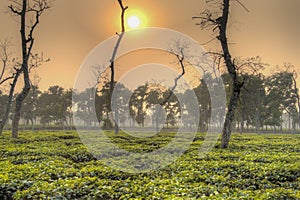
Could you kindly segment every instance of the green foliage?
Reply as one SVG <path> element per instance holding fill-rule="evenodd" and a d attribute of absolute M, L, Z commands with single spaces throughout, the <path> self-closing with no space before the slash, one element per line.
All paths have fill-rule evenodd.
<path fill-rule="evenodd" d="M 21 132 L 19 139 L 11 139 L 8 132 L 0 139 L 0 199 L 132 199 L 256 199 L 300 199 L 300 135 L 258 135 L 254 134 L 240 135 L 233 135 L 231 147 L 226 150 L 217 147 L 202 159 L 199 158 L 199 150 L 205 134 L 198 134 L 189 150 L 174 163 L 162 169 L 148 173 L 138 174 L 123 173 L 110 168 L 95 159 L 83 145 L 75 132 Z M 107 134 L 114 143 L 123 148 L 130 151 L 151 151 L 160 148 L 171 141 L 175 133 L 163 132 L 151 139 L 133 138 L 123 133 L 116 135 L 108 131 Z"/>
<path fill-rule="evenodd" d="M 37 102 L 37 108 L 38 106 L 37 112 L 38 110 L 37 115 L 40 116 L 40 123 L 44 125 L 53 122 L 58 125 L 68 125 L 67 118 L 71 118 L 72 115 L 70 111 L 71 111 L 72 97 L 72 91 L 70 90 L 66 90 L 63 88 L 59 86 L 52 86 L 47 89 L 49 90 L 44 92 L 33 102 Z"/>

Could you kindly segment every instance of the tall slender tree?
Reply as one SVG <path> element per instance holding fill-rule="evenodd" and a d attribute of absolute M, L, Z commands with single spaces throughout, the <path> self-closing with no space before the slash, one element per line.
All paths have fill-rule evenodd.
<path fill-rule="evenodd" d="M 203 11 L 199 16 L 193 17 L 193 19 L 197 19 L 201 21 L 197 24 L 203 29 L 211 29 L 214 33 L 217 29 L 217 34 L 216 39 L 218 39 L 220 43 L 222 51 L 220 55 L 223 60 L 227 70 L 231 78 L 232 82 L 232 89 L 226 115 L 224 124 L 222 132 L 222 139 L 221 148 L 228 148 L 231 134 L 232 130 L 232 126 L 234 119 L 236 110 L 238 105 L 238 101 L 240 94 L 242 88 L 244 84 L 244 80 L 242 76 L 239 76 L 239 68 L 237 64 L 235 59 L 232 58 L 228 42 L 227 35 L 227 30 L 229 18 L 231 0 L 222 0 L 221 2 L 218 0 L 211 0 L 210 3 L 220 5 L 220 11 L 215 12 L 208 10 Z M 249 12 L 247 8 L 238 0 L 234 1 L 241 5 L 241 6 Z M 242 66 L 249 64 L 247 63 L 239 65 Z"/>
<path fill-rule="evenodd" d="M 7 122 L 9 118 L 9 114 L 11 110 L 12 103 L 15 90 L 15 88 L 17 84 L 18 79 L 22 72 L 22 69 L 17 67 L 14 68 L 15 72 L 13 74 L 13 80 L 11 84 L 10 82 L 10 87 L 9 92 L 6 103 L 5 109 L 3 114 L 2 119 L 0 122 L 0 135 L 3 131 L 4 127 Z"/>
<path fill-rule="evenodd" d="M 124 6 L 122 0 L 118 0 L 119 5 L 121 9 L 121 33 L 116 33 L 118 36 L 119 37 L 114 48 L 114 49 L 110 62 L 110 69 L 111 73 L 110 82 L 110 95 L 112 98 L 113 90 L 114 92 L 115 80 L 115 59 L 118 49 L 123 38 L 125 33 L 125 13 L 128 8 L 128 6 Z M 115 134 L 118 134 L 119 132 L 119 125 L 118 127 L 119 122 L 118 109 L 114 99 L 110 99 L 112 100 L 112 105 L 115 109 L 114 110 L 114 116 Z"/>
<path fill-rule="evenodd" d="M 11 70 L 10 69 L 11 57 L 10 59 L 11 54 L 10 49 L 9 51 L 11 45 L 9 40 L 3 40 L 5 41 L 0 41 L 0 77 L 0 86 L 4 84 L 6 82 L 11 79 L 13 79 L 14 75 L 15 74 L 8 73 L 7 75 L 7 71 Z"/>
<path fill-rule="evenodd" d="M 35 42 L 34 33 L 36 29 L 40 22 L 40 17 L 46 10 L 50 8 L 50 0 L 31 0 L 33 1 L 23 0 L 20 2 L 16 0 L 10 0 L 11 4 L 9 7 L 10 11 L 20 19 L 20 31 L 21 41 L 22 57 L 21 68 L 23 75 L 24 86 L 22 90 L 18 95 L 16 99 L 16 105 L 13 118 L 12 125 L 12 137 L 17 139 L 18 135 L 19 125 L 22 105 L 24 100 L 28 94 L 30 90 L 31 86 L 29 73 L 30 69 L 29 64 L 29 60 L 32 54 L 32 50 Z"/>
<path fill-rule="evenodd" d="M 9 85 L 10 89 L 5 103 L 3 103 L 4 108 L 3 112 L 1 116 L 0 125 L 0 134 L 2 134 L 4 127 L 8 120 L 11 107 L 16 84 L 19 77 L 22 71 L 20 67 L 20 65 L 15 58 L 11 58 L 12 54 L 10 51 L 11 44 L 9 40 L 5 40 L 0 42 L 0 54 L 1 64 L 0 68 L 1 72 L 0 73 L 0 87 L 2 84 L 2 86 L 9 81 L 11 81 Z"/>

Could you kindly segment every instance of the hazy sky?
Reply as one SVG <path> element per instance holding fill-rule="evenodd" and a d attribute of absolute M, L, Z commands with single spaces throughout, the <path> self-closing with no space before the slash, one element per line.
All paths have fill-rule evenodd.
<path fill-rule="evenodd" d="M 120 10 L 116 0 L 74 0 L 70 1 L 64 0 L 56 0 L 53 8 L 42 16 L 40 24 L 36 33 L 36 45 L 33 52 L 38 52 L 43 51 L 45 57 L 50 57 L 52 61 L 44 65 L 37 71 L 41 79 L 40 86 L 43 90 L 48 88 L 48 86 L 57 84 L 68 88 L 73 86 L 77 71 L 84 59 L 95 46 L 120 30 L 119 23 Z M 251 1 L 241 0 L 250 11 L 248 14 L 236 1 L 232 1 L 232 5 L 229 31 L 228 35 L 230 42 L 233 56 L 240 56 L 249 57 L 258 55 L 262 57 L 264 62 L 271 64 L 267 70 L 271 72 L 275 65 L 281 65 L 285 62 L 289 62 L 298 67 L 300 74 L 300 45 L 300 24 L 297 19 L 300 19 L 300 0 L 262 0 L 264 1 L 255 0 Z M 201 43 L 207 42 L 211 37 L 210 32 L 201 30 L 191 18 L 195 16 L 206 8 L 205 0 L 128 0 L 124 0 L 124 4 L 129 6 L 128 15 L 138 11 L 144 16 L 147 22 L 143 21 L 144 26 L 155 27 L 160 27 L 173 29 L 188 35 Z M 8 12 L 9 1 L 0 1 L 0 39 L 10 38 L 13 41 L 15 54 L 20 55 L 19 29 L 18 24 Z M 207 49 L 218 47 L 216 42 L 203 47 Z"/>

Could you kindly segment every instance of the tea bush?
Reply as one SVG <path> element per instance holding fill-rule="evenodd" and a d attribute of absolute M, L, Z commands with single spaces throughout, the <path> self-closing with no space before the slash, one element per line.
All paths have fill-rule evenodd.
<path fill-rule="evenodd" d="M 133 174 L 117 171 L 96 160 L 82 143 L 76 132 L 47 132 L 43 131 L 35 132 L 21 132 L 19 139 L 11 139 L 9 133 L 5 133 L 0 138 L 0 199 L 300 199 L 300 135 L 266 135 L 248 134 L 242 135 L 236 134 L 232 136 L 230 149 L 221 149 L 219 144 L 204 158 L 199 158 L 199 150 L 204 134 L 198 134 L 188 151 L 167 167 L 147 173 Z M 163 132 L 150 140 L 131 137 L 123 133 L 115 136 L 111 133 L 107 132 L 112 141 L 120 147 L 130 151 L 147 152 L 160 148 L 168 143 L 174 137 L 174 133 Z"/>

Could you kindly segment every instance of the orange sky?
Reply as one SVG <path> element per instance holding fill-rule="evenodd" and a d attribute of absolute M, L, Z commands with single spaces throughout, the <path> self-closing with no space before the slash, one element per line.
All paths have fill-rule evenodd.
<path fill-rule="evenodd" d="M 43 51 L 45 57 L 51 57 L 51 62 L 45 64 L 37 71 L 41 78 L 40 87 L 42 90 L 46 89 L 51 85 L 61 85 L 64 87 L 69 88 L 73 86 L 77 71 L 84 59 L 95 46 L 120 30 L 119 23 L 120 10 L 116 0 L 74 0 L 70 1 L 56 0 L 53 8 L 42 17 L 41 22 L 36 33 L 36 45 L 34 49 L 35 52 Z M 286 1 L 278 0 L 250 1 L 242 0 L 250 11 L 248 14 L 243 8 L 233 1 L 232 6 L 229 31 L 228 36 L 232 44 L 231 47 L 233 56 L 243 56 L 248 57 L 258 55 L 262 57 L 264 62 L 272 64 L 267 70 L 272 71 L 274 65 L 282 65 L 283 62 L 289 62 L 298 67 L 300 74 L 300 60 L 298 55 L 300 51 L 299 43 L 300 25 L 298 21 L 300 14 L 298 10 L 300 7 L 300 0 L 290 0 Z M 211 37 L 210 32 L 201 30 L 191 18 L 206 8 L 204 1 L 198 0 L 189 0 L 185 1 L 179 0 L 124 0 L 124 4 L 129 6 L 128 13 L 134 10 L 138 10 L 144 14 L 147 18 L 147 26 L 168 28 L 176 30 L 188 35 L 201 43 L 208 41 Z M 18 25 L 7 11 L 8 1 L 0 1 L 0 39 L 10 38 L 14 44 L 14 52 L 18 55 L 20 54 L 19 47 L 20 46 Z M 207 50 L 218 47 L 218 43 L 212 43 L 209 45 L 204 46 Z"/>

